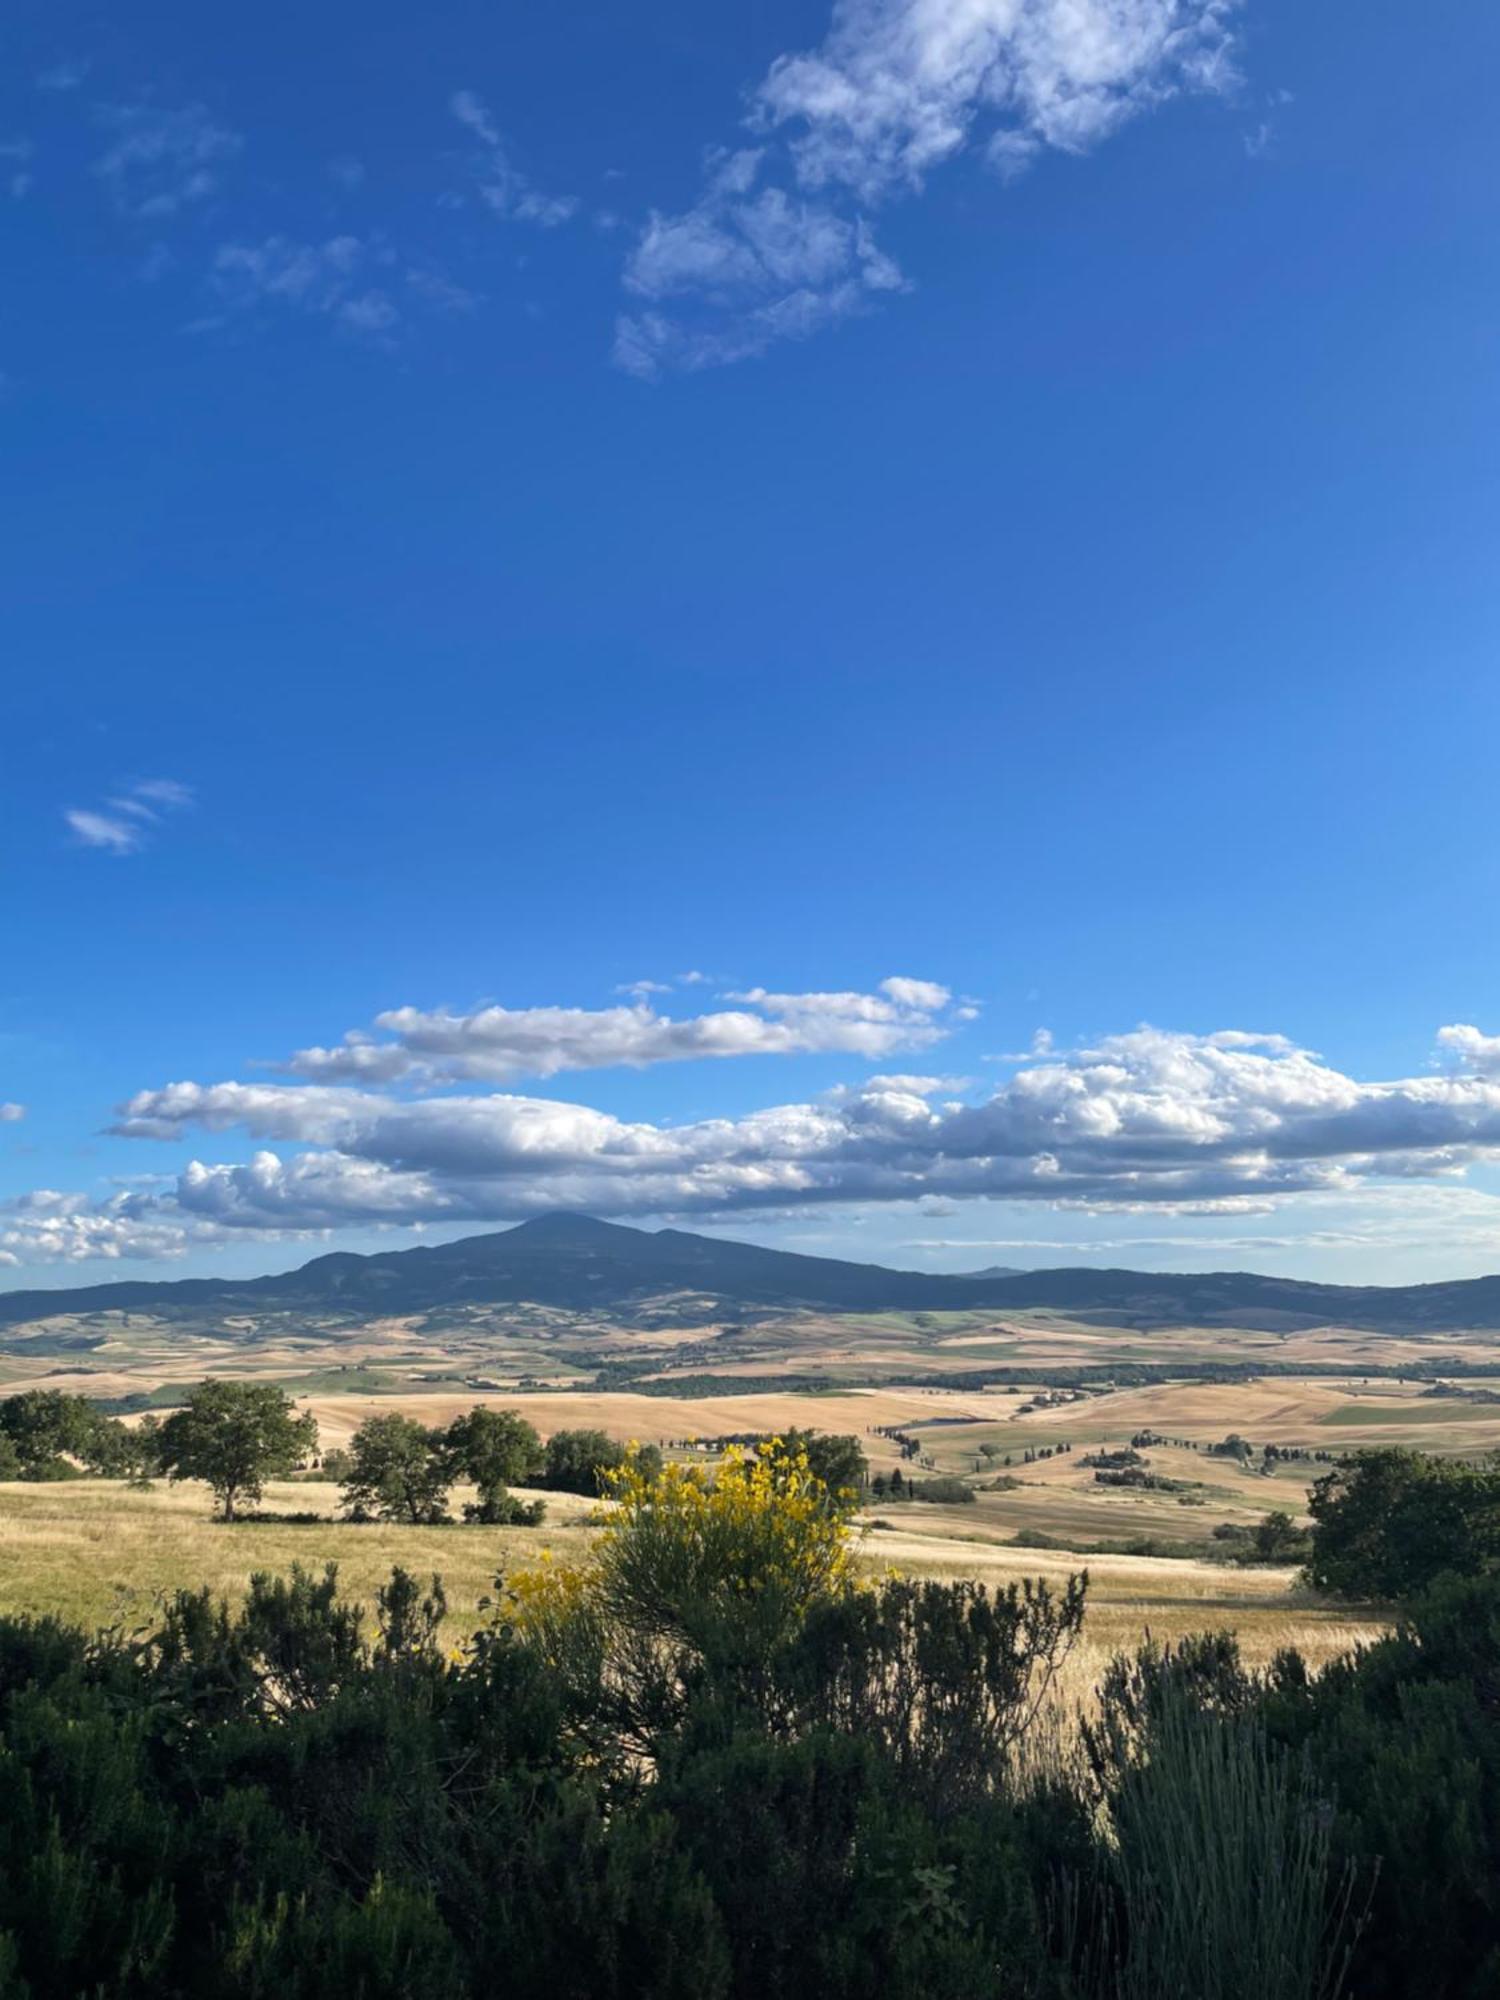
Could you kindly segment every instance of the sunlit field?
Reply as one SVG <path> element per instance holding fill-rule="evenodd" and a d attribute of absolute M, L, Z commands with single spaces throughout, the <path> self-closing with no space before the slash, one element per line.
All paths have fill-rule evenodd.
<path fill-rule="evenodd" d="M 307 1525 L 251 1520 L 227 1526 L 213 1519 L 207 1490 L 190 1483 L 135 1490 L 114 1482 L 80 1480 L 44 1485 L 0 1484 L 0 1611 L 52 1614 L 89 1628 L 114 1626 L 130 1632 L 151 1623 L 160 1596 L 188 1584 L 237 1600 L 254 1571 L 336 1563 L 345 1594 L 368 1606 L 396 1563 L 424 1577 L 442 1575 L 455 1641 L 482 1620 L 482 1600 L 494 1598 L 497 1575 L 534 1561 L 541 1551 L 574 1553 L 587 1542 L 593 1504 L 570 1494 L 547 1494 L 547 1521 L 537 1528 L 359 1526 L 336 1519 L 337 1488 L 320 1483 L 279 1482 L 267 1487 L 266 1512 L 316 1512 L 328 1518 Z M 869 1528 L 865 1523 L 860 1551 L 867 1568 L 1001 1584 L 1028 1574 L 1056 1581 L 1085 1566 L 1091 1575 L 1087 1638 L 1071 1672 L 1084 1683 L 1109 1654 L 1150 1634 L 1164 1640 L 1207 1628 L 1234 1627 L 1249 1660 L 1266 1661 L 1281 1647 L 1295 1646 L 1317 1665 L 1380 1630 L 1380 1620 L 1321 1605 L 1296 1587 L 1292 1570 L 1227 1570 L 1207 1563 L 1024 1550 L 924 1533 Z"/>
<path fill-rule="evenodd" d="M 1216 1529 L 1248 1529 L 1274 1509 L 1304 1520 L 1308 1487 L 1339 1454 L 1372 1443 L 1475 1456 L 1500 1448 L 1500 1404 L 1482 1401 L 1499 1350 L 1493 1338 L 1389 1339 L 1363 1332 L 1102 1327 L 1046 1314 L 776 1314 L 742 1325 L 698 1321 L 634 1327 L 578 1314 L 522 1307 L 438 1324 L 399 1319 L 349 1327 L 219 1327 L 212 1336 L 116 1313 L 52 1327 L 48 1340 L 0 1355 L 0 1388 L 47 1387 L 169 1406 L 206 1375 L 277 1381 L 317 1420 L 322 1450 L 342 1448 L 366 1417 L 398 1410 L 435 1427 L 477 1404 L 518 1409 L 543 1433 L 589 1425 L 709 1465 L 724 1438 L 807 1428 L 856 1435 L 875 1476 L 963 1479 L 974 1501 L 940 1506 L 871 1493 L 861 1522 L 863 1561 L 913 1574 L 992 1581 L 1089 1569 L 1092 1601 L 1086 1639 L 1069 1672 L 1084 1682 L 1114 1649 L 1212 1627 L 1233 1627 L 1254 1662 L 1292 1645 L 1317 1665 L 1380 1629 L 1380 1616 L 1316 1603 L 1290 1570 L 1226 1566 Z M 96 1481 L 0 1486 L 0 1608 L 51 1612 L 87 1625 L 149 1623 L 160 1594 L 185 1586 L 236 1597 L 253 1571 L 337 1562 L 344 1591 L 367 1604 L 394 1564 L 443 1578 L 455 1637 L 473 1628 L 501 1573 L 586 1539 L 590 1502 L 554 1493 L 542 1528 L 358 1526 L 339 1520 L 337 1487 L 298 1480 L 267 1489 L 267 1513 L 314 1512 L 316 1523 L 215 1523 L 205 1490 L 160 1482 L 148 1493 Z M 1114 1386 L 1119 1369 L 1226 1363 L 1317 1372 Z M 1102 1483 L 1085 1459 L 1149 1433 L 1150 1490 Z M 995 1381 L 1005 1366 L 1084 1379 L 1083 1389 Z M 1253 1460 L 1212 1451 L 1232 1432 L 1250 1441 Z M 944 1386 L 901 1378 L 953 1370 Z M 1459 1371 L 1449 1391 L 1433 1378 L 1446 1364 Z"/>

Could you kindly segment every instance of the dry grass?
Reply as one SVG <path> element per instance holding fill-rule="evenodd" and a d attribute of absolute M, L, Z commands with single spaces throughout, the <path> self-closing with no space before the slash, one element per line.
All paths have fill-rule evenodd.
<path fill-rule="evenodd" d="M 1385 1626 L 1378 1618 L 1351 1616 L 1347 1608 L 1328 1606 L 1298 1587 L 1291 1569 L 1229 1569 L 1205 1562 L 1114 1556 L 1077 1556 L 1064 1551 L 1018 1549 L 902 1532 L 874 1531 L 863 1544 L 867 1560 L 913 1574 L 975 1579 L 1000 1586 L 1022 1576 L 1040 1577 L 1057 1584 L 1082 1567 L 1091 1579 L 1085 1641 L 1074 1657 L 1089 1663 L 1085 1681 L 1091 1686 L 1100 1666 L 1116 1651 L 1132 1648 L 1149 1636 L 1164 1642 L 1209 1629 L 1234 1629 L 1247 1660 L 1260 1666 L 1284 1648 L 1295 1647 L 1315 1667 L 1379 1635 Z"/>
<path fill-rule="evenodd" d="M 151 1621 L 158 1598 L 182 1586 L 204 1586 L 233 1600 L 243 1594 L 253 1571 L 287 1572 L 294 1562 L 318 1568 L 336 1561 L 346 1594 L 368 1605 L 396 1563 L 422 1576 L 442 1574 L 455 1630 L 470 1630 L 479 1621 L 479 1600 L 492 1594 L 496 1572 L 532 1562 L 544 1547 L 560 1554 L 584 1547 L 589 1504 L 568 1495 L 548 1495 L 548 1521 L 538 1530 L 459 1526 L 423 1529 L 324 1521 L 312 1527 L 259 1521 L 227 1526 L 212 1520 L 204 1488 L 189 1484 L 135 1491 L 110 1482 L 82 1480 L 43 1485 L 0 1485 L 0 1611 L 50 1613 L 87 1627 L 120 1624 L 132 1629 Z M 267 1487 L 266 1510 L 333 1513 L 339 1495 L 332 1485 L 290 1482 Z"/>
<path fill-rule="evenodd" d="M 251 1572 L 337 1562 L 346 1593 L 368 1605 L 395 1563 L 423 1576 L 442 1573 L 454 1635 L 472 1629 L 498 1572 L 531 1563 L 544 1548 L 566 1555 L 586 1546 L 591 1503 L 569 1495 L 548 1495 L 549 1517 L 542 1529 L 361 1527 L 332 1519 L 338 1491 L 330 1485 L 287 1481 L 267 1488 L 268 1511 L 316 1511 L 330 1517 L 307 1527 L 260 1521 L 225 1527 L 211 1518 L 205 1489 L 189 1484 L 136 1491 L 111 1482 L 80 1480 L 53 1485 L 0 1485 L 0 1612 L 49 1612 L 85 1626 L 146 1624 L 160 1596 L 184 1585 L 205 1586 L 232 1599 L 244 1592 Z M 1057 1580 L 1086 1565 L 1092 1582 L 1086 1639 L 1069 1677 L 1087 1685 L 1112 1652 L 1133 1646 L 1148 1633 L 1164 1640 L 1202 1629 L 1234 1626 L 1249 1659 L 1261 1663 L 1283 1646 L 1295 1645 L 1316 1665 L 1379 1631 L 1378 1625 L 1351 1619 L 1294 1590 L 1292 1572 L 1226 1570 L 1206 1563 L 1109 1557 L 1079 1558 L 1062 1552 L 1020 1550 L 930 1533 L 872 1531 L 865 1536 L 862 1553 L 868 1567 L 1002 1584 L 1025 1574 Z"/>

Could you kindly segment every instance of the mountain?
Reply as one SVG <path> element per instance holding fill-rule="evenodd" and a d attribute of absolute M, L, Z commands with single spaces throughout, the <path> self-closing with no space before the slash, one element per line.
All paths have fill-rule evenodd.
<path fill-rule="evenodd" d="M 70 1289 L 0 1293 L 0 1325 L 16 1326 L 65 1315 L 123 1310 L 172 1319 L 250 1312 L 350 1317 L 400 1316 L 456 1307 L 520 1303 L 610 1312 L 676 1293 L 699 1294 L 725 1306 L 842 1311 L 1048 1308 L 1077 1317 L 1129 1325 L 1344 1326 L 1396 1333 L 1445 1333 L 1500 1326 L 1500 1276 L 1408 1287 L 1337 1287 L 1247 1273 L 1168 1274 L 1081 1268 L 937 1275 L 808 1256 L 671 1229 L 650 1232 L 577 1215 L 558 1214 L 444 1245 L 376 1253 L 323 1255 L 289 1273 L 239 1280 L 125 1281 Z"/>

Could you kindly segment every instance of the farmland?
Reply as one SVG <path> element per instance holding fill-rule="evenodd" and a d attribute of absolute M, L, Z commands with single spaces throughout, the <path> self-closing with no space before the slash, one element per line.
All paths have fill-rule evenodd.
<path fill-rule="evenodd" d="M 978 1313 L 765 1315 L 746 1324 L 658 1311 L 650 1327 L 537 1308 L 445 1320 L 399 1319 L 346 1328 L 248 1325 L 202 1333 L 118 1313 L 59 1323 L 0 1354 L 0 1392 L 39 1386 L 86 1394 L 128 1411 L 167 1408 L 207 1375 L 277 1381 L 317 1420 L 322 1450 L 341 1448 L 366 1416 L 396 1410 L 436 1426 L 478 1403 L 517 1408 L 543 1433 L 586 1425 L 710 1464 L 723 1439 L 804 1427 L 857 1435 L 876 1478 L 957 1478 L 975 1494 L 962 1506 L 872 1493 L 862 1519 L 866 1561 L 915 1573 L 993 1579 L 1062 1572 L 1087 1558 L 1093 1583 L 1092 1650 L 1215 1624 L 1235 1625 L 1253 1658 L 1293 1643 L 1321 1659 L 1372 1627 L 1297 1591 L 1292 1569 L 1225 1567 L 1224 1531 L 1249 1529 L 1273 1509 L 1301 1515 L 1308 1486 L 1336 1455 L 1368 1443 L 1474 1456 L 1500 1447 L 1500 1403 L 1481 1400 L 1500 1380 L 1500 1345 L 1493 1336 L 1388 1339 L 1360 1331 L 1101 1327 L 1039 1312 L 997 1320 Z M 348 1592 L 367 1601 L 393 1563 L 445 1576 L 454 1631 L 471 1627 L 498 1571 L 586 1539 L 588 1504 L 553 1494 L 542 1530 L 357 1526 L 338 1520 L 336 1487 L 302 1480 L 269 1491 L 266 1512 L 315 1514 L 317 1522 L 213 1524 L 201 1488 L 157 1485 L 147 1493 L 82 1480 L 51 1487 L 0 1487 L 0 1606 L 53 1611 L 89 1622 L 140 1623 L 159 1593 L 186 1582 L 237 1595 L 252 1570 L 336 1561 Z M 1138 1456 L 1150 1484 L 1118 1485 L 1085 1462 L 1147 1440 Z"/>

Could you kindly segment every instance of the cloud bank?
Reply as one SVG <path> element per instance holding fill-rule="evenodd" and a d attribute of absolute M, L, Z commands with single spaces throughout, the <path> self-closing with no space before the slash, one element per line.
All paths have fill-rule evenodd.
<path fill-rule="evenodd" d="M 625 1119 L 587 1104 L 500 1091 L 413 1095 L 330 1081 L 177 1083 L 131 1098 L 113 1130 L 132 1139 L 180 1140 L 195 1133 L 243 1133 L 258 1150 L 238 1163 L 193 1162 L 168 1183 L 113 1193 L 101 1201 L 44 1191 L 0 1210 L 0 1249 L 10 1257 L 156 1256 L 247 1231 L 282 1236 L 356 1226 L 497 1223 L 564 1208 L 621 1216 L 717 1216 L 835 1205 L 987 1199 L 1101 1213 L 1194 1216 L 1262 1213 L 1298 1197 L 1331 1197 L 1419 1182 L 1439 1187 L 1500 1156 L 1500 1076 L 1477 1029 L 1453 1026 L 1439 1034 L 1450 1067 L 1390 1081 L 1360 1081 L 1283 1037 L 1230 1030 L 1201 1035 L 1144 1028 L 1025 1063 L 979 1101 L 952 1095 L 952 1078 L 876 1074 L 812 1100 L 681 1124 Z M 432 1092 L 456 1074 L 446 1063 L 514 1064 L 518 1052 L 509 1022 L 498 1042 L 423 1047 L 402 1037 L 383 1045 L 404 1081 Z M 777 1030 L 797 1015 L 772 1003 L 838 998 L 934 1013 L 943 989 L 904 980 L 896 996 L 758 996 L 755 1020 Z M 577 1058 L 572 1010 L 556 1011 L 567 1027 L 535 1059 Z M 821 1006 L 815 1019 L 878 1033 L 892 1024 Z"/>

